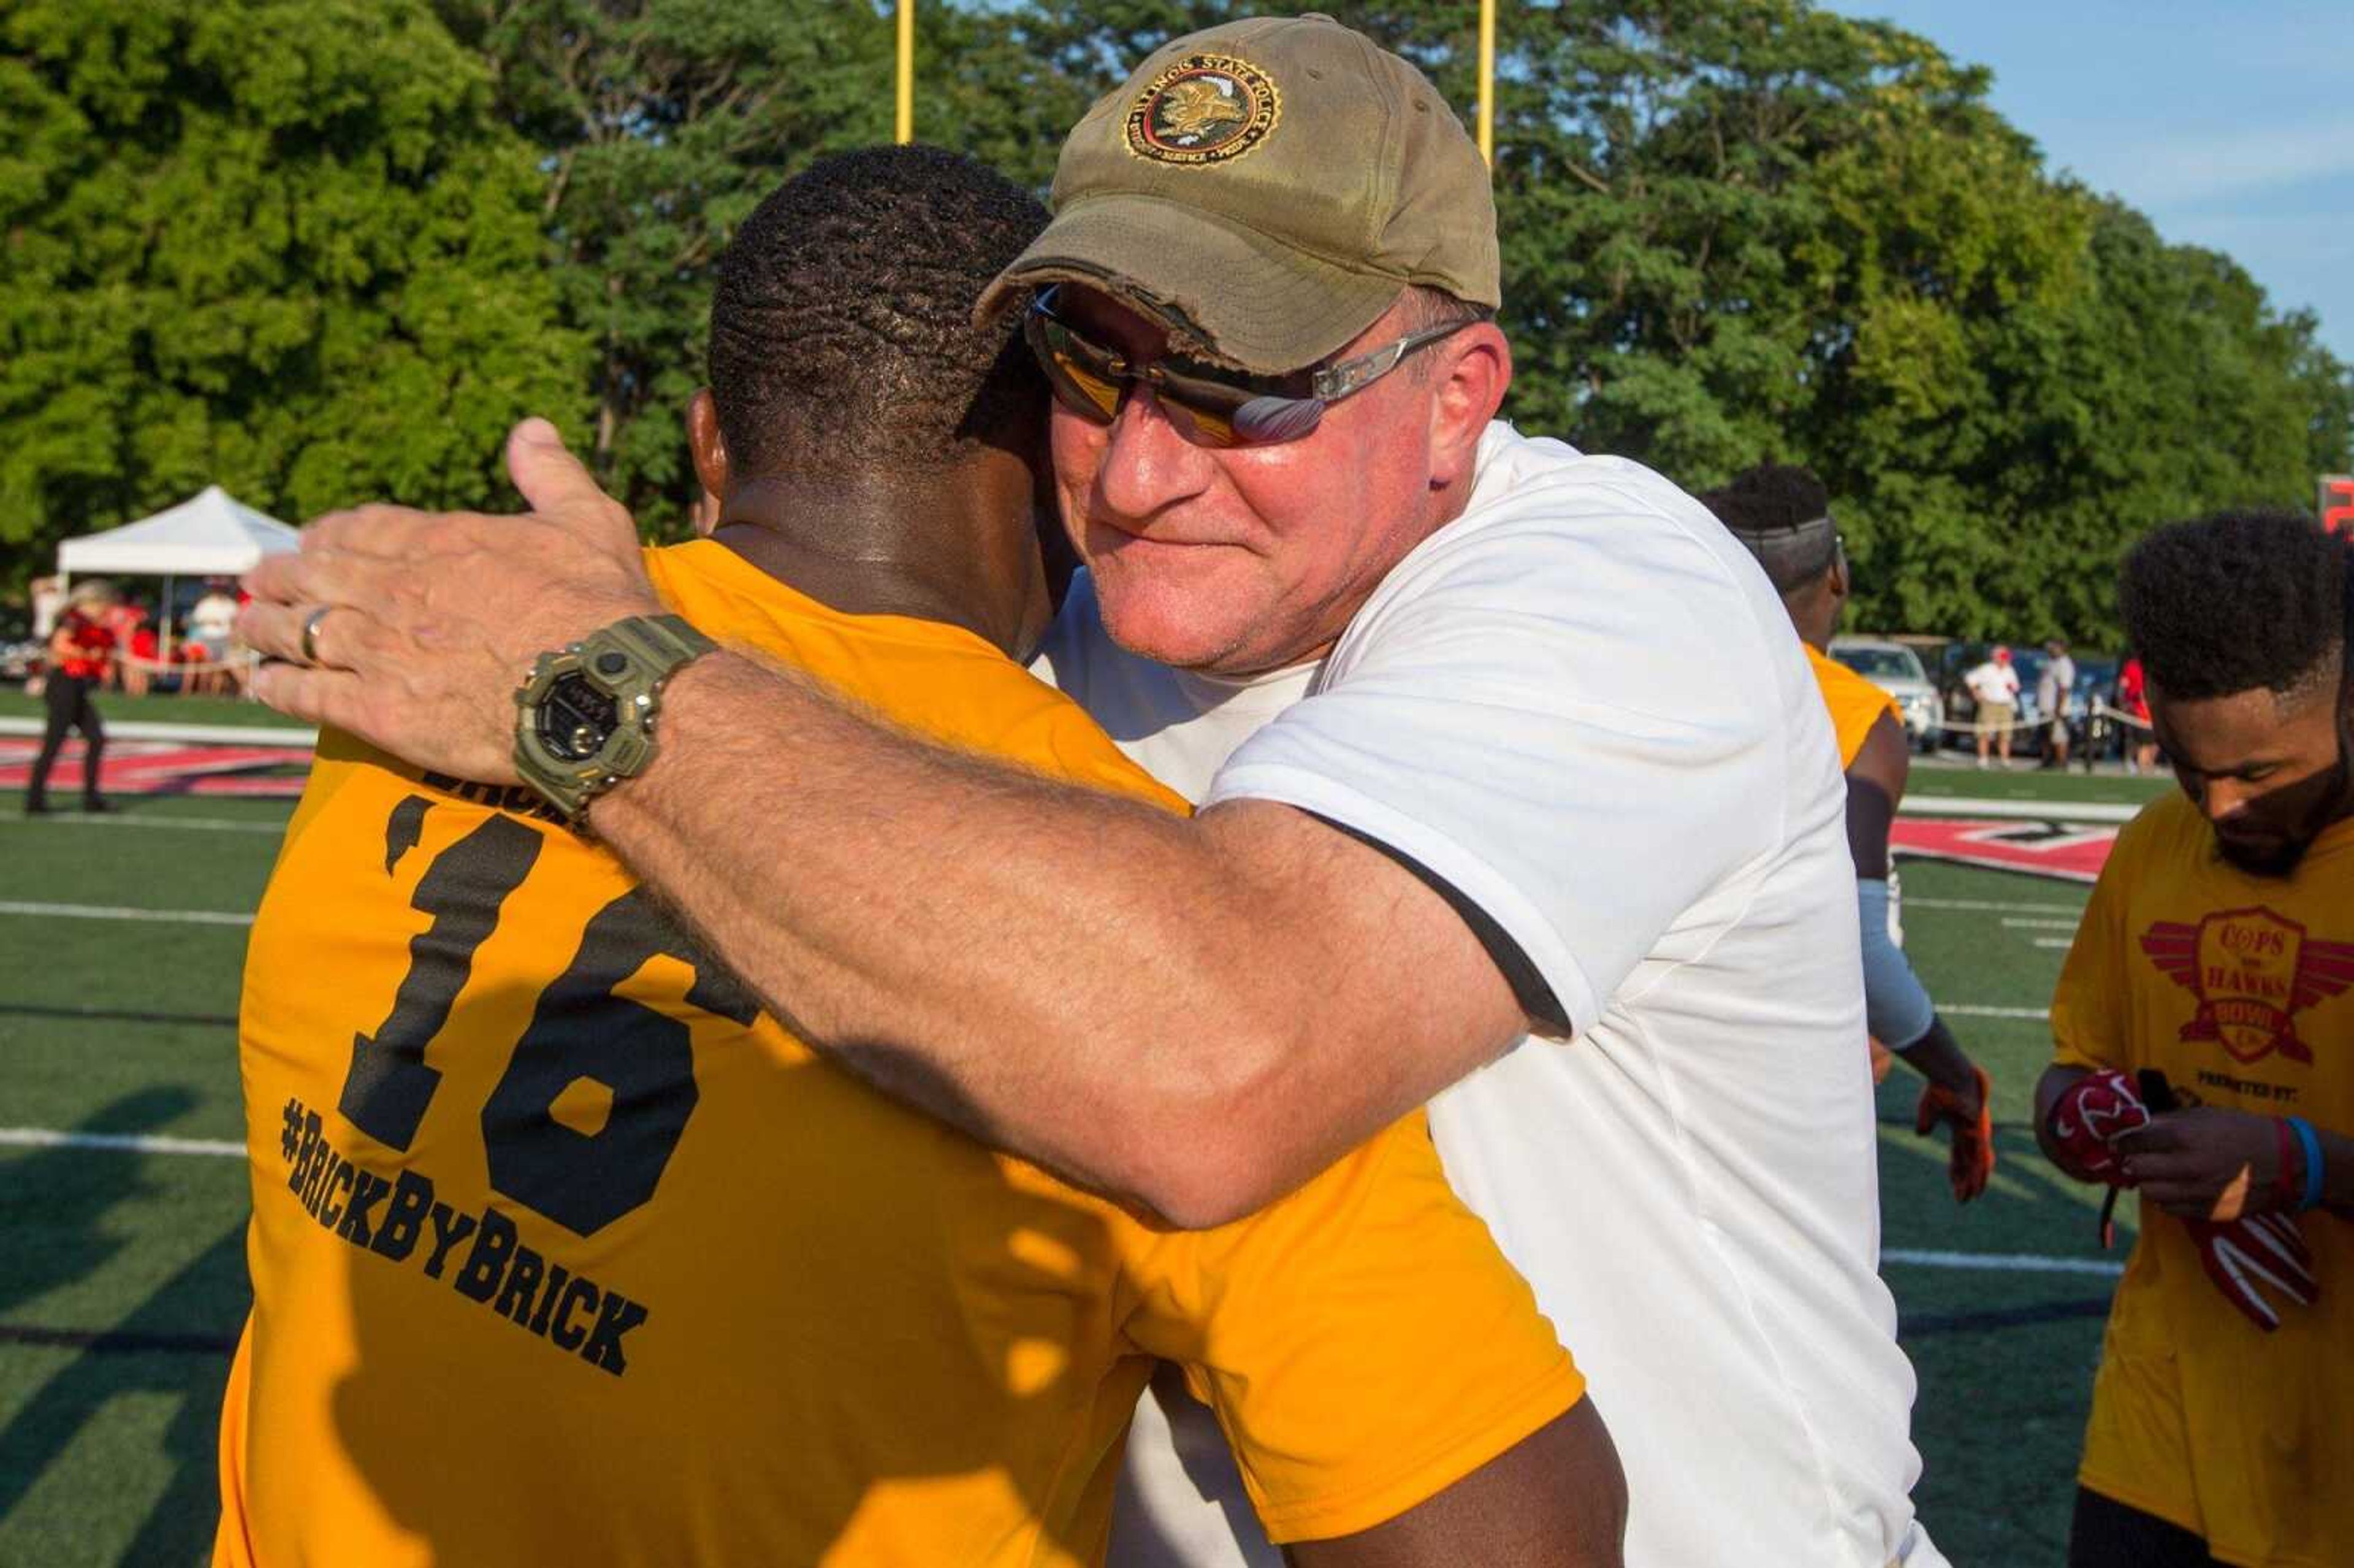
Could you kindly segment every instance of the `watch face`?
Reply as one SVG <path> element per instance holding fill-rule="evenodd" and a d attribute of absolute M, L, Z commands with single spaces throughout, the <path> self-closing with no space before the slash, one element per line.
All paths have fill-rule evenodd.
<path fill-rule="evenodd" d="M 540 740 L 552 756 L 568 761 L 585 761 L 594 757 L 616 728 L 617 714 L 615 700 L 577 673 L 558 678 L 537 708 L 536 724 Z"/>

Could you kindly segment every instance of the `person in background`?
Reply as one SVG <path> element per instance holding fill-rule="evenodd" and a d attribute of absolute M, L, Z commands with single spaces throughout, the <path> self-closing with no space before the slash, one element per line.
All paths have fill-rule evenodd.
<path fill-rule="evenodd" d="M 146 618 L 146 611 L 138 602 L 125 596 L 105 609 L 101 620 L 111 638 L 113 655 L 102 683 L 129 693 L 133 690 L 131 673 L 124 656 L 133 649 L 136 633 Z"/>
<path fill-rule="evenodd" d="M 195 688 L 230 694 L 243 689 L 239 671 L 233 659 L 235 625 L 239 604 L 232 585 L 217 579 L 208 582 L 206 592 L 190 611 L 188 621 L 190 651 L 201 650 L 202 663 L 193 666 L 188 678 Z"/>
<path fill-rule="evenodd" d="M 2301 514 L 2249 513 L 2159 528 L 2133 548 L 2123 566 L 2119 608 L 2133 650 L 2146 661 L 2150 712 L 2181 789 L 2152 802 L 2118 835 L 2065 961 L 2050 1012 L 2055 1054 L 2037 1089 L 2037 1138 L 2049 1159 L 2076 1181 L 2139 1189 L 2142 1227 L 2111 1309 L 2094 1388 L 2068 1558 L 2072 1568 L 2296 1568 L 2348 1562 L 2354 1530 L 2354 691 L 2348 683 L 2349 550 Z"/>
<path fill-rule="evenodd" d="M 1813 473 L 1798 466 L 1765 464 L 1742 473 L 1728 486 L 1700 497 L 1765 569 L 1790 616 L 1829 714 L 1847 786 L 1846 829 L 1856 872 L 1867 1018 L 1872 1035 L 1927 1079 L 1916 1110 L 1915 1130 L 1926 1137 L 1939 1124 L 1950 1128 L 1949 1181 L 1956 1202 L 1967 1202 L 1984 1191 L 1994 1166 L 1988 1078 L 1961 1049 L 1903 953 L 1896 877 L 1889 847 L 1891 826 L 1909 778 L 1910 750 L 1901 712 L 1888 694 L 1827 653 L 1852 584 L 1842 542 L 1829 514 L 1828 492 Z"/>
<path fill-rule="evenodd" d="M 2129 653 L 2121 665 L 2117 684 L 2117 707 L 2129 722 L 2126 746 L 2126 765 L 2128 775 L 2137 775 L 2156 766 L 2158 748 L 2149 726 L 2149 709 L 2146 693 L 2146 678 L 2140 656 Z"/>
<path fill-rule="evenodd" d="M 160 659 L 158 632 L 143 606 L 132 605 L 127 634 L 118 636 L 116 666 L 123 692 L 130 696 L 143 696 L 148 691 Z"/>
<path fill-rule="evenodd" d="M 1977 762 L 1979 768 L 1988 768 L 1990 747 L 1996 749 L 2005 768 L 2011 761 L 2012 730 L 2020 686 L 2008 646 L 1996 645 L 1988 659 L 1967 672 L 1964 680 L 1976 703 Z"/>
<path fill-rule="evenodd" d="M 2048 726 L 2042 767 L 2065 768 L 2071 743 L 2067 710 L 2073 693 L 2077 671 L 2064 639 L 2054 637 L 2046 642 L 2047 662 L 2038 682 L 2038 709 Z"/>
<path fill-rule="evenodd" d="M 80 731 L 84 742 L 83 789 L 85 811 L 102 812 L 111 810 L 101 792 L 100 776 L 105 734 L 92 697 L 104 680 L 115 644 L 105 623 L 107 611 L 121 601 L 118 593 L 103 579 L 88 579 L 74 586 L 68 608 L 57 621 L 48 642 L 48 667 L 45 690 L 47 722 L 42 744 L 29 777 L 23 808 L 28 816 L 48 811 L 46 786 L 69 728 Z"/>

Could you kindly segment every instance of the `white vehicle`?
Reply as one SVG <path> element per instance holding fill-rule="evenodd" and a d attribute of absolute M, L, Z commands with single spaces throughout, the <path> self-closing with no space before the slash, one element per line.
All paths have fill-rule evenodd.
<path fill-rule="evenodd" d="M 1830 656 L 1890 694 L 1898 705 L 1913 746 L 1920 751 L 1934 752 L 1940 743 L 1945 718 L 1943 700 L 1913 649 L 1898 642 L 1868 638 L 1841 636 L 1833 638 L 1828 651 Z"/>

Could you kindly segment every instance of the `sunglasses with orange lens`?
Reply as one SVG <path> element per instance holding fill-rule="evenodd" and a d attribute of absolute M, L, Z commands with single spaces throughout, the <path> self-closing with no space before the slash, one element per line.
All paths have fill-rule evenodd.
<path fill-rule="evenodd" d="M 1057 289 L 1048 288 L 1034 296 L 1023 322 L 1025 338 L 1059 402 L 1097 424 L 1111 424 L 1135 386 L 1147 385 L 1173 424 L 1200 445 L 1223 448 L 1274 444 L 1301 439 L 1317 429 L 1327 408 L 1367 387 L 1395 368 L 1410 355 L 1487 317 L 1481 315 L 1419 330 L 1359 356 L 1330 366 L 1276 376 L 1255 376 L 1177 356 L 1166 356 L 1140 366 L 1089 337 L 1055 312 Z"/>

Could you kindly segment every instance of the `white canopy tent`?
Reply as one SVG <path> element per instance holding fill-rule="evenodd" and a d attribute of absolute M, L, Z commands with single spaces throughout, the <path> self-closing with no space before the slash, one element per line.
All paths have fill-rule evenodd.
<path fill-rule="evenodd" d="M 101 533 L 63 541 L 58 547 L 58 563 L 61 578 L 97 573 L 164 576 L 162 635 L 167 651 L 171 641 L 172 578 L 182 577 L 237 576 L 251 568 L 266 555 L 297 549 L 300 531 L 233 499 L 216 484 L 186 502 L 143 520 Z"/>

